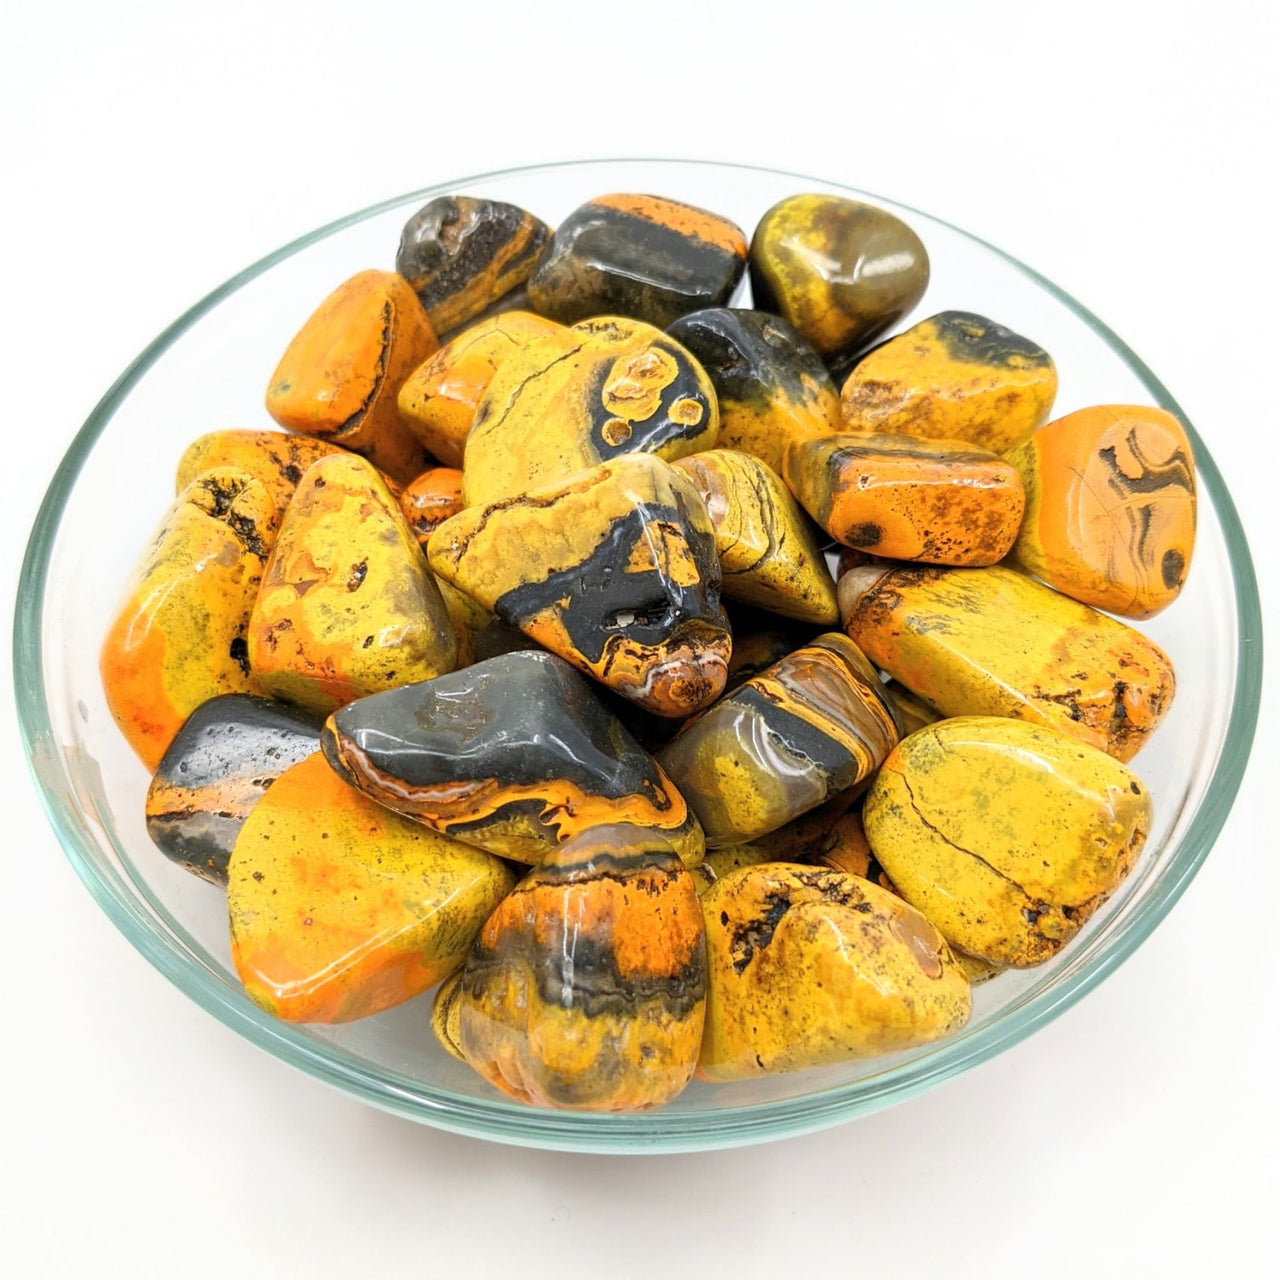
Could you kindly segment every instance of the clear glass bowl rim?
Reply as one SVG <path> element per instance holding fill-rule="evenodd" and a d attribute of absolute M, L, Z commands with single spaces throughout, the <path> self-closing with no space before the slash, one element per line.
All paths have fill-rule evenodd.
<path fill-rule="evenodd" d="M 452 1131 L 525 1146 L 596 1152 L 661 1152 L 732 1147 L 816 1130 L 902 1101 L 1001 1053 L 1065 1011 L 1114 970 L 1145 940 L 1177 901 L 1207 856 L 1231 808 L 1248 760 L 1259 710 L 1262 672 L 1262 628 L 1257 582 L 1243 528 L 1216 463 L 1172 395 L 1123 340 L 1073 297 L 1003 250 L 937 216 L 876 195 L 801 173 L 718 161 L 624 157 L 528 165 L 464 177 L 380 202 L 320 227 L 267 255 L 209 293 L 165 329 L 123 372 L 90 414 L 56 470 L 33 525 L 19 580 L 15 613 L 13 665 L 19 728 L 46 814 L 76 872 L 115 926 L 172 983 L 229 1027 L 294 1067 L 394 1114 Z M 1225 746 L 1200 807 L 1162 875 L 1120 923 L 1107 948 L 1082 969 L 970 1037 L 940 1044 L 926 1057 L 883 1072 L 875 1078 L 775 1102 L 697 1113 L 656 1112 L 614 1116 L 537 1110 L 512 1103 L 464 1098 L 341 1056 L 263 1013 L 189 952 L 146 911 L 116 869 L 99 860 L 93 839 L 41 776 L 35 762 L 61 762 L 44 693 L 42 628 L 48 570 L 59 523 L 84 460 L 131 389 L 179 336 L 234 291 L 300 250 L 350 225 L 412 201 L 422 201 L 484 181 L 526 173 L 624 163 L 682 165 L 766 174 L 840 190 L 853 197 L 889 203 L 941 223 L 1006 261 L 1079 317 L 1128 365 L 1159 405 L 1177 416 L 1189 433 L 1197 459 L 1199 482 L 1212 498 L 1226 541 L 1237 606 L 1237 675 Z"/>

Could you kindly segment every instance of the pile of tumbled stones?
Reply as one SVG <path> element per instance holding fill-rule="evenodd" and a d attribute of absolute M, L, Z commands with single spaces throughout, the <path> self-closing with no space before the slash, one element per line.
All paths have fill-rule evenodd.
<path fill-rule="evenodd" d="M 1169 659 L 1121 618 L 1148 618 L 1179 594 L 1195 540 L 1192 451 L 1177 419 L 1151 406 L 1098 405 L 1049 421 L 1058 381 L 1052 358 L 1033 341 L 982 315 L 944 310 L 879 343 L 924 297 L 930 265 L 919 237 L 888 211 L 831 194 L 794 195 L 765 212 L 751 242 L 727 219 L 662 197 L 614 193 L 586 202 L 555 230 L 514 205 L 463 195 L 432 200 L 405 225 L 395 271 L 366 270 L 339 286 L 301 327 L 269 381 L 266 410 L 284 430 L 220 430 L 193 442 L 178 463 L 178 497 L 147 550 L 101 653 L 104 690 L 121 731 L 151 771 L 147 827 L 163 853 L 228 889 L 233 960 L 251 998 L 280 1019 L 329 1023 L 365 1017 L 438 987 L 431 1021 L 443 1045 L 506 1094 L 539 1105 L 618 1111 L 664 1104 L 692 1078 L 727 1081 L 908 1048 L 957 1031 L 971 1014 L 971 983 L 1054 957 L 1132 868 L 1152 822 L 1149 792 L 1126 766 L 1161 719 L 1175 688 Z M 728 308 L 749 267 L 752 309 Z"/>

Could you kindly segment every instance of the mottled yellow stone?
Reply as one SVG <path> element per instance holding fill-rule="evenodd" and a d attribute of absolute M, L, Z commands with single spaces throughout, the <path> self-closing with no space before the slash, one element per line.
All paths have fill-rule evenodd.
<path fill-rule="evenodd" d="M 972 569 L 893 568 L 871 565 L 848 570 L 837 587 L 846 630 L 870 659 L 944 716 L 999 715 L 1049 725 L 1123 760 L 1130 759 L 1153 732 L 1174 696 L 1174 673 L 1169 659 L 1153 642 L 1130 627 L 1054 591 L 1019 572 L 999 567 Z"/>
<path fill-rule="evenodd" d="M 901 899 L 868 881 L 821 867 L 768 863 L 735 870 L 716 882 L 703 896 L 710 983 L 699 1076 L 715 1082 L 812 1067 L 914 1047 L 959 1030 L 969 1018 L 971 1003 L 968 979 L 941 934 L 925 917 Z"/>
<path fill-rule="evenodd" d="M 440 593 L 398 504 L 369 463 L 344 453 L 320 459 L 305 475 L 288 509 L 261 584 L 249 628 L 249 663 L 261 688 L 274 696 L 325 715 L 357 697 L 442 674 L 455 666 L 458 642 Z"/>
<path fill-rule="evenodd" d="M 154 770 L 189 714 L 202 703 L 220 694 L 257 692 L 249 674 L 246 641 L 250 612 L 279 519 L 273 498 L 265 486 L 244 471 L 226 468 L 200 474 L 182 493 L 167 512 L 132 577 L 100 652 L 100 672 L 108 706 L 123 735 L 149 769 Z"/>
<path fill-rule="evenodd" d="M 962 717 L 939 722 L 905 738 L 886 760 L 865 799 L 864 821 L 871 848 L 902 896 L 926 914 L 956 947 L 992 963 L 1024 968 L 1053 957 L 1133 868 L 1152 822 L 1151 799 L 1145 787 L 1127 768 L 1109 756 L 1051 728 L 998 717 Z"/>

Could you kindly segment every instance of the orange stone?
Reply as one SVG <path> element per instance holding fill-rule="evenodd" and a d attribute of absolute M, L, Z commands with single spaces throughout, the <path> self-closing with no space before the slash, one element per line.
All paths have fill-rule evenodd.
<path fill-rule="evenodd" d="M 465 444 L 480 400 L 500 366 L 528 342 L 563 328 L 559 324 L 526 311 L 509 311 L 475 323 L 454 337 L 419 366 L 400 390 L 398 402 L 403 423 L 437 459 L 451 467 L 462 467 Z"/>
<path fill-rule="evenodd" d="M 1003 558 L 1016 540 L 1025 499 L 1016 469 L 996 455 L 961 441 L 923 439 L 905 435 L 871 432 L 839 434 L 789 445 L 784 462 L 785 480 L 807 510 L 832 537 L 857 551 L 896 559 L 955 566 L 988 566 Z"/>
<path fill-rule="evenodd" d="M 400 497 L 401 508 L 417 541 L 424 551 L 431 535 L 439 525 L 463 509 L 461 493 L 462 471 L 449 467 L 430 468 L 407 485 Z"/>
<path fill-rule="evenodd" d="M 401 421 L 396 397 L 407 378 L 437 347 L 436 335 L 412 287 L 396 273 L 372 270 L 358 273 L 327 297 L 290 342 L 269 384 L 265 405 L 274 420 L 288 429 L 330 440 L 363 456 L 398 481 L 408 481 L 429 465 L 419 440 Z"/>
<path fill-rule="evenodd" d="M 1146 618 L 1162 610 L 1178 596 L 1191 561 L 1196 529 L 1196 485 L 1192 450 L 1182 426 L 1171 413 L 1149 406 L 1104 405 L 1083 409 L 1051 422 L 1006 456 L 1022 477 L 1027 496 L 1027 512 L 1013 552 L 1021 566 L 1061 592 L 1097 608 L 1131 618 Z"/>

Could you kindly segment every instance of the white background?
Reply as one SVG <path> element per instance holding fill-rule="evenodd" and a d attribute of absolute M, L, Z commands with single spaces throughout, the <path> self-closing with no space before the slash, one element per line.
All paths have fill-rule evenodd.
<path fill-rule="evenodd" d="M 1278 466 L 1276 6 L 1272 3 L 968 3 L 506 4 L 26 3 L 0 8 L 0 127 L 3 131 L 0 304 L 4 598 L 12 600 L 21 550 L 45 484 L 79 424 L 124 365 L 181 310 L 251 260 L 319 224 L 376 200 L 466 173 L 533 161 L 606 155 L 667 155 L 753 161 L 845 181 L 939 214 L 1015 253 L 1083 300 L 1138 350 L 1199 425 L 1243 511 L 1273 633 Z M 1275 1274 L 1280 1148 L 1280 1026 L 1275 819 L 1279 707 L 1269 694 L 1247 782 L 1213 855 L 1170 917 L 1126 966 L 1048 1030 L 963 1078 L 888 1113 L 804 1138 L 734 1152 L 654 1158 L 554 1156 L 450 1136 L 381 1115 L 304 1077 L 238 1039 L 153 973 L 91 902 L 44 823 L 19 747 L 4 679 L 0 941 L 0 1271 L 7 1276 L 351 1277 L 648 1274 L 1018 1277 Z"/>

